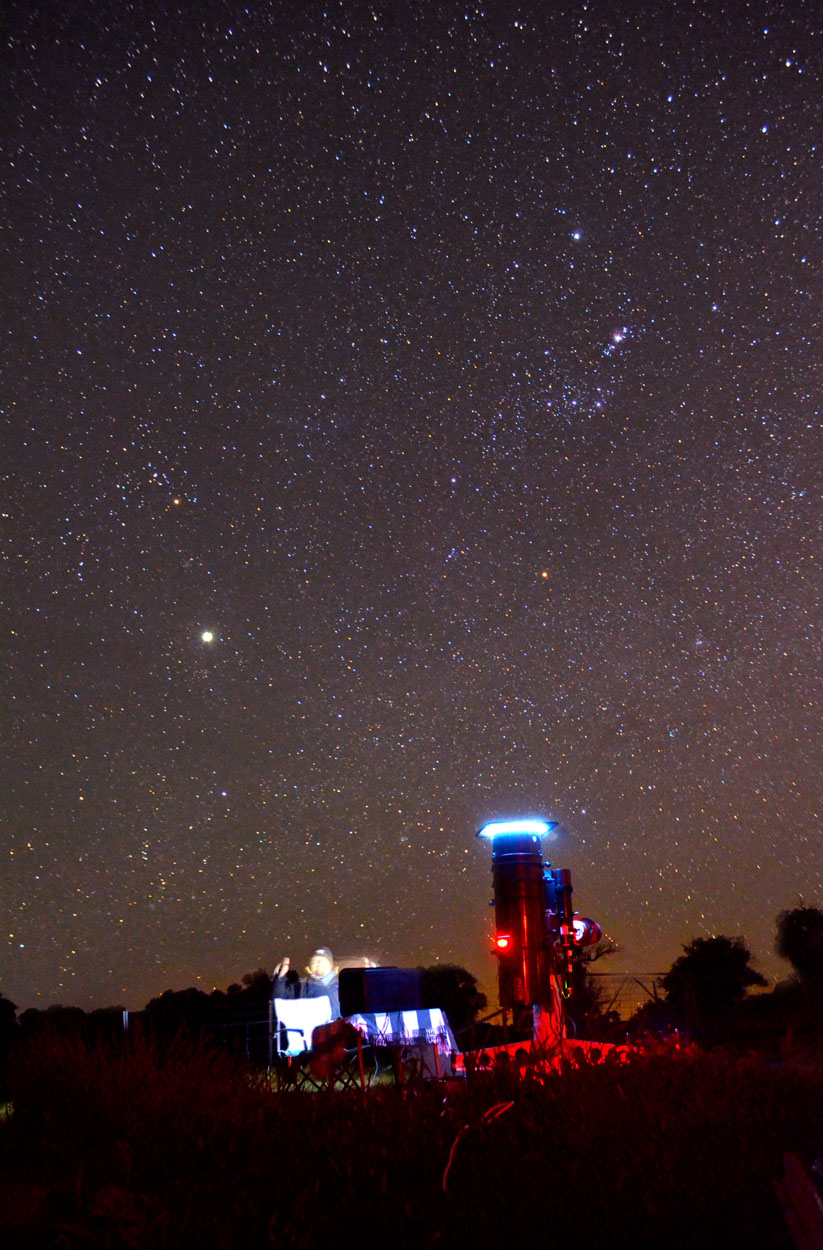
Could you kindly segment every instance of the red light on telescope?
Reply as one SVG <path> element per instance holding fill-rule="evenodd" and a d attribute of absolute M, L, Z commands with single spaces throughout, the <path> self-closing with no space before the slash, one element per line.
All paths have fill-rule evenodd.
<path fill-rule="evenodd" d="M 506 934 L 497 934 L 494 939 L 494 953 L 506 953 L 512 948 L 512 940 L 510 935 Z"/>

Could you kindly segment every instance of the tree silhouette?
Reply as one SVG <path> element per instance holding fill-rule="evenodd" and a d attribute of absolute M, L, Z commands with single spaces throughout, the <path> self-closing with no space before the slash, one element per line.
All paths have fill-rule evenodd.
<path fill-rule="evenodd" d="M 666 1005 L 674 1017 L 690 1027 L 696 1027 L 730 1010 L 743 1000 L 749 987 L 768 985 L 765 978 L 750 966 L 752 955 L 742 937 L 732 938 L 720 935 L 712 938 L 696 938 L 684 947 L 684 953 L 674 963 L 661 982 L 666 994 Z"/>
<path fill-rule="evenodd" d="M 0 1040 L 4 1044 L 12 1038 L 14 1033 L 16 1021 L 16 1005 L 0 992 Z"/>
<path fill-rule="evenodd" d="M 800 906 L 781 912 L 777 918 L 777 935 L 775 945 L 776 953 L 789 961 L 800 980 L 807 985 L 823 987 L 823 911 L 813 907 Z"/>
<path fill-rule="evenodd" d="M 5 1101 L 9 1098 L 8 1083 L 8 1074 L 9 1058 L 13 1042 L 17 1031 L 16 1006 L 13 1002 L 0 993 L 0 1100 Z"/>
<path fill-rule="evenodd" d="M 147 1028 L 151 1036 L 158 1040 L 169 1041 L 178 1034 L 196 1035 L 214 1015 L 215 1011 L 210 995 L 194 987 L 190 987 L 183 990 L 167 990 L 147 1003 L 142 1012 L 143 1027 Z"/>
<path fill-rule="evenodd" d="M 421 970 L 421 981 L 422 999 L 424 1007 L 439 1007 L 444 1011 L 453 1030 L 457 1032 L 471 1026 L 487 1005 L 486 996 L 479 990 L 476 978 L 463 967 L 452 964 L 438 964 Z"/>

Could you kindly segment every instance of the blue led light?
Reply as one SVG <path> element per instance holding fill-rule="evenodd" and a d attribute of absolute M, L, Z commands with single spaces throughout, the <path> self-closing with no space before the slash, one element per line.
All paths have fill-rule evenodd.
<path fill-rule="evenodd" d="M 481 827 L 476 836 L 493 839 L 498 836 L 509 835 L 522 835 L 545 836 L 557 827 L 557 822 L 552 822 L 536 819 L 519 819 L 521 820 L 497 821 L 488 823 Z"/>

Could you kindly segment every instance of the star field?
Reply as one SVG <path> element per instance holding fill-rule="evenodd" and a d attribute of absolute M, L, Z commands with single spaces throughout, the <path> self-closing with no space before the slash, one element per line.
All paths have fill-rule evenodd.
<path fill-rule="evenodd" d="M 455 959 L 494 989 L 488 945 L 490 862 L 473 833 L 488 818 L 539 813 L 561 823 L 550 858 L 573 872 L 576 901 L 621 947 L 610 968 L 665 969 L 694 935 L 745 934 L 763 972 L 783 974 L 772 948 L 776 912 L 803 899 L 821 906 L 821 492 L 823 488 L 821 284 L 823 25 L 814 5 L 779 3 L 496 4 L 284 3 L 133 4 L 102 0 L 92 5 L 9 4 L 4 28 L 6 176 L 2 190 L 5 276 L 2 496 L 3 751 L 0 760 L 0 894 L 7 923 L 0 988 L 19 1005 L 140 1006 L 166 988 L 223 986 L 289 952 L 300 964 L 316 944 L 405 965 Z"/>

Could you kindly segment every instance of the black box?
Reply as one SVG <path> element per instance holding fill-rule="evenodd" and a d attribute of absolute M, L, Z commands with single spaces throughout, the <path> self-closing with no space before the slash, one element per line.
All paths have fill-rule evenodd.
<path fill-rule="evenodd" d="M 346 968 L 339 973 L 339 992 L 341 1015 L 347 1017 L 357 1014 L 406 1010 L 416 1010 L 422 1006 L 421 989 L 421 970 L 389 966 L 373 968 Z"/>

